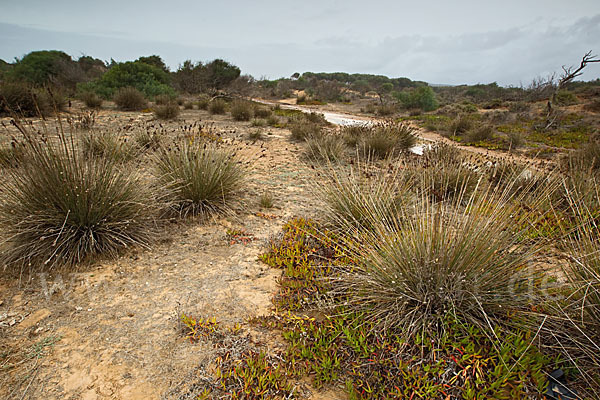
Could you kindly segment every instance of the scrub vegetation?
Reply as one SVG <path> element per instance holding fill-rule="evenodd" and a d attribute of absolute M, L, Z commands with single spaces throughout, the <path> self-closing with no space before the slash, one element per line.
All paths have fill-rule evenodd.
<path fill-rule="evenodd" d="M 68 333 L 99 325 L 104 329 L 78 350 L 111 356 L 128 366 L 144 365 L 131 373 L 118 369 L 118 379 L 162 380 L 165 398 L 236 399 L 275 398 L 426 399 L 543 399 L 600 397 L 600 199 L 600 116 L 597 109 L 600 81 L 580 82 L 568 78 L 569 68 L 559 80 L 537 81 L 526 87 L 503 87 L 493 84 L 436 87 L 409 79 L 360 74 L 306 72 L 275 80 L 255 80 L 227 61 L 185 62 L 173 72 L 155 54 L 132 61 L 107 63 L 85 56 L 76 60 L 59 51 L 38 51 L 1 66 L 0 74 L 0 258 L 3 288 L 11 292 L 0 300 L 0 306 L 21 307 L 22 320 L 1 311 L 0 327 L 8 339 L 0 348 L 3 386 L 25 398 L 30 387 L 50 388 L 64 397 L 82 397 L 84 389 L 66 394 L 66 377 L 46 374 L 47 364 L 24 372 L 23 366 L 35 359 L 19 351 L 45 341 L 61 347 L 59 336 L 29 340 L 46 332 L 41 320 L 27 327 L 39 299 L 47 295 L 47 326 Z M 80 289 L 60 292 L 74 301 L 67 305 L 55 296 L 63 288 L 33 288 L 34 274 L 80 273 L 114 291 L 96 298 L 88 310 Z M 173 304 L 184 296 L 194 299 L 169 310 L 153 310 L 153 304 Z M 151 360 L 140 354 L 157 343 L 160 348 Z M 133 311 L 123 311 L 115 296 L 122 295 Z M 51 364 L 57 366 L 68 351 L 61 350 Z M 165 357 L 165 348 L 179 352 L 177 357 Z M 89 388 L 106 390 L 92 381 Z"/>

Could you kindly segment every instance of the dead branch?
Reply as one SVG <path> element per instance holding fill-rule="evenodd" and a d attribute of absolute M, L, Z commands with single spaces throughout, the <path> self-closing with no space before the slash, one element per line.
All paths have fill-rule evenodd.
<path fill-rule="evenodd" d="M 584 55 L 578 68 L 574 69 L 574 66 L 568 67 L 562 66 L 563 71 L 552 95 L 548 101 L 547 106 L 547 122 L 546 129 L 550 127 L 554 122 L 555 118 L 552 118 L 554 111 L 553 105 L 555 104 L 557 95 L 562 88 L 574 79 L 582 74 L 583 69 L 589 64 L 592 63 L 600 62 L 600 59 L 595 55 L 593 55 L 591 50 Z"/>

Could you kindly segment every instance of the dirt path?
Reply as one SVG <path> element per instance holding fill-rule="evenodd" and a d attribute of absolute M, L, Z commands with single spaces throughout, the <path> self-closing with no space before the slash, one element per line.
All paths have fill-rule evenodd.
<path fill-rule="evenodd" d="M 252 316 L 268 314 L 280 271 L 271 269 L 256 259 L 266 241 L 280 230 L 283 222 L 296 215 L 307 215 L 313 206 L 306 187 L 313 173 L 299 158 L 302 151 L 287 140 L 288 130 L 276 129 L 264 142 L 244 143 L 244 151 L 253 161 L 253 168 L 236 214 L 205 223 L 174 224 L 152 250 L 134 249 L 113 262 L 102 263 L 80 273 L 35 275 L 29 283 L 20 285 L 11 279 L 0 280 L 0 351 L 6 355 L 0 382 L 0 398 L 89 399 L 157 399 L 176 388 L 198 364 L 210 362 L 212 352 L 200 345 L 192 345 L 181 335 L 178 315 L 182 312 L 195 316 L 213 317 L 225 324 L 242 323 Z M 248 128 L 221 118 L 215 127 L 230 137 L 240 137 Z M 250 243 L 231 244 L 226 236 L 227 229 L 243 229 L 255 238 Z M 275 199 L 275 209 L 259 210 L 258 196 L 268 189 Z M 110 125 L 109 116 L 104 116 L 104 123 Z M 15 368 L 6 367 L 19 362 Z"/>

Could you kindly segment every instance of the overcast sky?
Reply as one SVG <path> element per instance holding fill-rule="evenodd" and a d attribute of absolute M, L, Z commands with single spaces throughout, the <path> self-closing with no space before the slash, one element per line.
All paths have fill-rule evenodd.
<path fill-rule="evenodd" d="M 276 78 L 307 71 L 370 73 L 448 84 L 497 82 L 503 85 L 527 85 L 533 78 L 561 70 L 561 65 L 576 65 L 589 49 L 600 55 L 600 0 L 510 0 L 496 1 L 474 0 L 405 1 L 361 0 L 215 0 L 211 1 L 97 0 L 0 0 L 0 58 L 9 62 L 33 50 L 51 49 L 62 50 L 73 56 L 88 55 L 105 60 L 132 60 L 144 55 L 159 54 L 173 70 L 185 60 L 202 61 L 223 58 L 239 66 L 243 72 L 254 76 Z M 588 80 L 600 78 L 600 64 L 590 64 L 582 78 Z"/>

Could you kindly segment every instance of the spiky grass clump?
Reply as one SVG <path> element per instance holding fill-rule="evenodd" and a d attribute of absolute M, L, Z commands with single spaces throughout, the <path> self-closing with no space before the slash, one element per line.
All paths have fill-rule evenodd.
<path fill-rule="evenodd" d="M 234 195 L 240 189 L 244 176 L 244 171 L 233 151 L 217 147 L 211 144 L 186 141 L 181 142 L 170 148 L 160 148 L 157 154 L 156 163 L 158 180 L 170 195 L 174 210 L 182 216 L 193 215 L 207 216 L 209 214 L 228 210 Z"/>
<path fill-rule="evenodd" d="M 1 184 L 3 196 L 0 205 L 0 222 L 4 235 L 2 261 L 10 267 L 53 267 L 61 265 L 71 266 L 99 255 L 114 255 L 123 248 L 136 245 L 146 246 L 150 243 L 154 224 L 155 208 L 146 187 L 135 172 L 125 169 L 111 157 L 87 157 L 79 151 L 73 138 L 61 134 L 57 143 L 42 142 L 30 137 L 27 141 L 27 162 L 18 169 L 10 170 Z"/>
<path fill-rule="evenodd" d="M 310 137 L 317 137 L 322 135 L 322 129 L 320 124 L 309 122 L 303 118 L 290 122 L 289 127 L 291 134 L 291 139 L 294 141 L 304 141 Z"/>
<path fill-rule="evenodd" d="M 330 168 L 326 172 L 327 178 L 326 183 L 318 187 L 317 195 L 324 201 L 323 215 L 332 227 L 343 232 L 368 230 L 381 221 L 389 223 L 398 219 L 401 209 L 408 206 L 411 202 L 410 188 L 412 184 L 410 177 L 402 176 L 399 170 L 388 174 L 384 171 L 371 170 L 368 162 L 363 163 L 359 161 L 356 166 L 347 171 L 342 169 Z"/>
<path fill-rule="evenodd" d="M 390 121 L 370 127 L 368 134 L 363 137 L 361 143 L 364 153 L 379 158 L 384 158 L 396 155 L 409 149 L 416 144 L 417 137 L 413 128 L 405 124 L 393 122 Z"/>
<path fill-rule="evenodd" d="M 172 101 L 165 104 L 155 106 L 154 112 L 155 116 L 159 119 L 166 120 L 173 120 L 178 117 L 180 113 L 180 107 L 176 102 Z"/>
<path fill-rule="evenodd" d="M 109 158 L 116 162 L 125 162 L 134 158 L 135 152 L 132 146 L 124 139 L 112 132 L 107 131 L 99 132 L 90 131 L 84 134 L 81 138 L 81 148 L 84 156 L 91 158 Z"/>
<path fill-rule="evenodd" d="M 511 313 L 526 313 L 539 299 L 534 284 L 537 273 L 524 267 L 531 261 L 537 249 L 533 247 L 514 251 L 521 235 L 513 228 L 514 198 L 507 193 L 487 192 L 481 195 L 455 199 L 450 203 L 433 203 L 421 197 L 413 207 L 401 210 L 400 218 L 376 224 L 349 253 L 359 263 L 348 268 L 341 267 L 339 276 L 332 279 L 333 293 L 354 311 L 363 312 L 376 326 L 401 332 L 404 337 L 413 337 L 421 332 L 436 335 L 448 315 L 453 315 L 488 332 L 495 326 L 508 326 L 519 319 L 510 320 Z"/>
<path fill-rule="evenodd" d="M 12 140 L 9 145 L 4 145 L 0 146 L 0 167 L 5 168 L 15 168 L 19 166 L 24 160 L 25 152 L 25 143 L 17 140 Z"/>
<path fill-rule="evenodd" d="M 241 100 L 237 100 L 232 103 L 230 112 L 234 120 L 239 121 L 249 121 L 254 115 L 254 108 L 252 103 L 245 101 Z"/>
<path fill-rule="evenodd" d="M 274 197 L 272 193 L 268 191 L 264 191 L 260 196 L 259 199 L 259 203 L 260 207 L 265 209 L 269 209 L 273 208 L 274 204 Z"/>
<path fill-rule="evenodd" d="M 126 87 L 119 90 L 115 95 L 113 99 L 117 106 L 120 110 L 129 111 L 138 111 L 143 109 L 147 107 L 147 102 L 143 94 L 138 90 L 132 87 Z"/>
<path fill-rule="evenodd" d="M 138 147 L 143 150 L 155 150 L 159 148 L 163 140 L 163 136 L 160 132 L 156 131 L 152 131 L 147 128 L 145 129 L 140 129 L 134 133 L 133 139 Z"/>
<path fill-rule="evenodd" d="M 453 146 L 447 145 L 436 145 L 431 148 L 426 150 L 420 162 L 412 172 L 419 179 L 419 185 L 418 189 L 429 198 L 435 201 L 444 201 L 451 200 L 458 197 L 467 198 L 474 192 L 478 185 L 481 178 L 471 165 L 466 164 L 461 157 L 457 156 L 458 152 Z"/>
<path fill-rule="evenodd" d="M 306 152 L 306 156 L 310 159 L 319 162 L 337 162 L 341 160 L 346 149 L 342 139 L 336 135 L 331 134 L 325 135 L 309 136 L 306 140 L 307 147 Z"/>
<path fill-rule="evenodd" d="M 227 104 L 224 100 L 220 99 L 212 99 L 208 104 L 208 111 L 212 114 L 224 114 L 226 110 L 227 106 Z"/>

